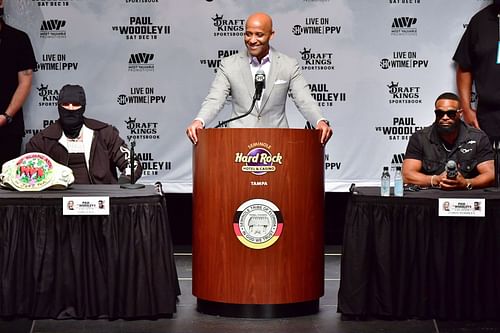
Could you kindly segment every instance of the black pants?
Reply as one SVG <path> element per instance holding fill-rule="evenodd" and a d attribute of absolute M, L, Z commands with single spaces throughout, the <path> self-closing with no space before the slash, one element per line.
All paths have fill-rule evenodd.
<path fill-rule="evenodd" d="M 21 136 L 0 136 L 0 167 L 6 162 L 19 156 L 20 156 L 23 137 Z"/>
<path fill-rule="evenodd" d="M 492 143 L 500 138 L 500 106 L 496 109 L 492 109 L 484 107 L 478 106 L 477 113 L 476 113 L 478 121 L 480 127 L 487 135 Z"/>

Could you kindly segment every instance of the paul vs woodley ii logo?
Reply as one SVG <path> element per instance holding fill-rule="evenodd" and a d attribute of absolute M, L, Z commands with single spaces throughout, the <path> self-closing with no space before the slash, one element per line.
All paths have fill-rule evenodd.
<path fill-rule="evenodd" d="M 152 18 L 149 16 L 133 16 L 129 18 L 128 25 L 122 25 L 112 26 L 112 30 L 119 33 L 120 35 L 124 36 L 126 40 L 151 40 L 149 39 L 156 40 L 160 36 L 170 34 L 172 28 L 168 25 L 162 25 L 154 24 Z"/>

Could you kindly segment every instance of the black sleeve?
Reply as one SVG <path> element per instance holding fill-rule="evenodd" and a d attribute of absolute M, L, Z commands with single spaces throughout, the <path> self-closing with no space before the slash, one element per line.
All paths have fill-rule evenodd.
<path fill-rule="evenodd" d="M 423 147 L 421 143 L 421 134 L 420 132 L 416 132 L 410 137 L 405 154 L 405 159 L 408 159 L 423 160 Z"/>
<path fill-rule="evenodd" d="M 492 147 L 492 145 L 489 140 L 487 136 L 483 133 L 482 134 L 480 140 L 478 143 L 478 147 L 476 155 L 476 159 L 478 163 L 482 163 L 482 162 L 490 160 L 494 160 L 494 153 Z"/>
<path fill-rule="evenodd" d="M 113 164 L 120 170 L 123 175 L 130 171 L 131 163 L 131 152 L 124 141 L 119 135 L 119 131 L 114 127 L 110 126 L 106 129 L 111 132 L 107 135 L 110 137 L 109 147 L 108 148 L 111 154 L 110 158 Z M 134 159 L 134 176 L 136 180 L 140 178 L 142 174 L 142 167 L 141 163 L 138 159 Z"/>
<path fill-rule="evenodd" d="M 470 22 L 462 37 L 460 41 L 453 57 L 453 60 L 459 64 L 461 68 L 468 71 L 472 70 L 473 58 L 473 47 L 476 42 L 476 37 L 475 29 L 476 25 L 474 17 Z"/>
<path fill-rule="evenodd" d="M 19 42 L 17 45 L 18 49 L 16 66 L 18 66 L 16 70 L 18 72 L 29 69 L 36 70 L 37 64 L 32 45 L 30 40 L 27 34 L 23 32 L 20 36 Z"/>

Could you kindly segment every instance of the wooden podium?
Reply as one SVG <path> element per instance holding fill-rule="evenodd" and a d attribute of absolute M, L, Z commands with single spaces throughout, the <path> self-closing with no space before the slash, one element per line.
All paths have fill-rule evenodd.
<path fill-rule="evenodd" d="M 264 318 L 296 316 L 316 313 L 319 309 L 319 299 L 324 292 L 324 150 L 320 142 L 320 132 L 315 130 L 264 128 L 240 129 L 226 128 L 222 129 L 206 129 L 199 132 L 199 142 L 194 146 L 193 165 L 193 295 L 197 297 L 197 308 L 199 312 L 226 316 Z"/>

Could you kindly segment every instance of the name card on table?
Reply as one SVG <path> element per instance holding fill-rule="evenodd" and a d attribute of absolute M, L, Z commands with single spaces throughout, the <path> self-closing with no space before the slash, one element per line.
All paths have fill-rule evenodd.
<path fill-rule="evenodd" d="M 63 197 L 63 215 L 109 215 L 109 196 L 101 197 L 94 196 L 90 197 Z"/>
<path fill-rule="evenodd" d="M 439 215 L 444 217 L 448 216 L 459 217 L 485 217 L 485 198 L 439 198 L 439 205 L 438 212 L 439 210 Z"/>

